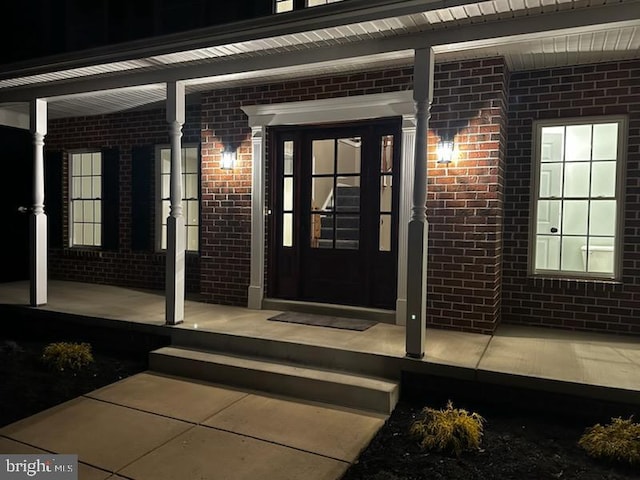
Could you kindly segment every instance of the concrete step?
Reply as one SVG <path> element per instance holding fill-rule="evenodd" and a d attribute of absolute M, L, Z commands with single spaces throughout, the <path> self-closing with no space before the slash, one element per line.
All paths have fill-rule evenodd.
<path fill-rule="evenodd" d="M 391 380 L 303 366 L 279 361 L 231 355 L 188 348 L 164 347 L 150 353 L 149 366 L 153 371 L 257 390 L 304 399 L 387 414 L 391 413 L 399 398 L 399 383 Z"/>

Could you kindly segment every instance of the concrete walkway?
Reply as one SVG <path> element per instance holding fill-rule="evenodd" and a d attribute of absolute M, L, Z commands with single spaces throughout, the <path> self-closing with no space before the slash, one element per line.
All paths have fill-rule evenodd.
<path fill-rule="evenodd" d="M 7 454 L 65 453 L 79 455 L 79 480 L 131 479 L 138 480 L 215 480 L 258 479 L 281 480 L 338 480 L 384 423 L 384 416 L 278 397 L 147 372 L 128 378 L 0 429 L 0 452 Z"/>

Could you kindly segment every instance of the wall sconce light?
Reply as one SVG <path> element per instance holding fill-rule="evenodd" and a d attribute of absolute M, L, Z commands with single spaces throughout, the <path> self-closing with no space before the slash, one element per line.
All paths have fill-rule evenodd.
<path fill-rule="evenodd" d="M 227 147 L 222 153 L 220 168 L 224 170 L 230 170 L 234 168 L 236 163 L 236 151 L 231 149 Z"/>
<path fill-rule="evenodd" d="M 437 148 L 437 163 L 442 164 L 448 164 L 453 161 L 454 153 L 454 141 L 439 141 Z"/>

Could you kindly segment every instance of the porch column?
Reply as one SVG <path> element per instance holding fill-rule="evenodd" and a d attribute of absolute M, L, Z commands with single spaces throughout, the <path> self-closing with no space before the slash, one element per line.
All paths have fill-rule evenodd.
<path fill-rule="evenodd" d="M 428 223 L 426 216 L 427 163 L 427 139 L 429 111 L 433 96 L 434 53 L 430 47 L 415 50 L 414 73 L 414 99 L 416 107 L 416 131 L 414 160 L 415 164 L 413 187 L 413 202 L 411 218 L 408 229 L 407 294 L 406 342 L 406 353 L 409 357 L 420 358 L 424 356 L 425 345 L 427 259 Z"/>
<path fill-rule="evenodd" d="M 44 211 L 45 188 L 44 173 L 44 138 L 47 132 L 47 101 L 40 99 L 34 99 L 30 105 L 30 130 L 33 136 L 34 150 L 33 191 L 33 202 L 32 213 L 30 217 L 30 306 L 39 306 L 47 303 L 47 217 Z"/>
<path fill-rule="evenodd" d="M 252 189 L 251 206 L 252 210 L 251 229 L 251 250 L 250 283 L 248 290 L 248 308 L 255 309 L 261 309 L 264 295 L 264 260 L 265 214 L 265 180 L 264 176 L 265 162 L 265 156 L 264 141 L 266 129 L 264 126 L 252 127 Z"/>
<path fill-rule="evenodd" d="M 185 119 L 185 95 L 184 84 L 179 82 L 169 82 L 167 86 L 167 121 L 169 125 L 171 152 L 170 179 L 170 212 L 167 221 L 166 281 L 166 324 L 173 325 L 181 323 L 184 319 L 185 273 L 185 222 L 182 212 L 182 150 L 181 145 L 182 129 Z"/>
<path fill-rule="evenodd" d="M 411 208 L 413 200 L 415 161 L 415 136 L 416 132 L 415 115 L 402 115 L 401 174 L 399 219 L 398 244 L 398 267 L 396 311 L 396 324 L 405 326 L 407 313 L 407 258 L 408 236 L 408 227 L 411 216 Z"/>

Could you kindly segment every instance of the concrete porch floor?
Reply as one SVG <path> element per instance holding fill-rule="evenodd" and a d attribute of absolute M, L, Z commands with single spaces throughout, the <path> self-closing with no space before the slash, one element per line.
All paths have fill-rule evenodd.
<path fill-rule="evenodd" d="M 0 453 L 79 453 L 81 479 L 167 479 L 216 478 L 339 479 L 383 424 L 385 416 L 149 372 L 145 372 L 70 401 L 0 429 Z M 161 293 L 82 283 L 50 281 L 48 305 L 37 308 L 40 314 L 71 315 L 75 322 L 140 330 L 179 338 L 213 332 L 236 337 L 258 338 L 312 347 L 331 347 L 334 351 L 363 352 L 374 361 L 394 365 L 390 369 L 585 397 L 640 405 L 640 338 L 504 325 L 493 336 L 428 329 L 424 360 L 407 359 L 404 354 L 404 328 L 380 323 L 362 332 L 267 321 L 276 311 L 259 311 L 187 301 L 184 324 L 172 327 L 164 325 L 164 299 Z M 28 282 L 0 283 L 0 322 L 12 321 L 9 312 L 28 307 Z"/>

